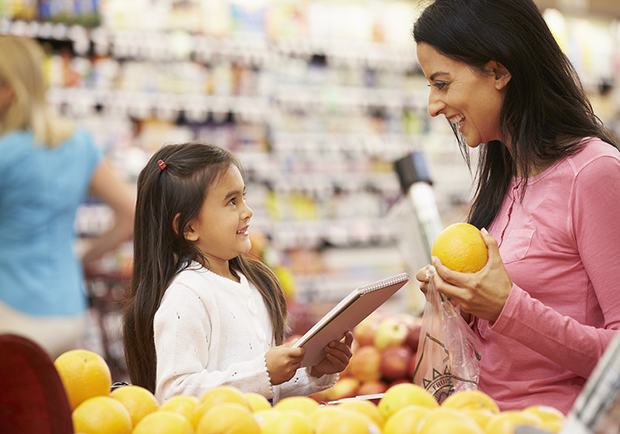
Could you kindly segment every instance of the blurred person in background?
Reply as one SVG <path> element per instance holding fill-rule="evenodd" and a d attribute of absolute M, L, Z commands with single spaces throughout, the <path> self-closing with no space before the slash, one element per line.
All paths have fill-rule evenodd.
<path fill-rule="evenodd" d="M 33 39 L 11 36 L 0 36 L 0 158 L 0 333 L 13 333 L 32 339 L 44 348 L 52 358 L 79 345 L 84 334 L 87 304 L 83 269 L 91 269 L 104 254 L 132 237 L 135 195 L 131 188 L 104 159 L 101 151 L 87 132 L 74 127 L 68 120 L 53 116 L 46 102 L 46 87 L 42 66 L 46 56 L 40 45 Z M 78 208 L 89 194 L 99 198 L 113 210 L 115 217 L 112 227 L 93 242 L 81 258 L 76 254 L 74 224 Z"/>
<path fill-rule="evenodd" d="M 477 147 L 479 157 L 474 199 L 467 221 L 482 230 L 489 254 L 487 265 L 477 273 L 459 273 L 446 268 L 437 257 L 432 260 L 438 274 L 433 277 L 437 290 L 458 304 L 483 344 L 479 388 L 496 400 L 502 410 L 522 409 L 532 405 L 548 405 L 567 413 L 620 325 L 620 261 L 620 156 L 615 139 L 594 113 L 573 66 L 561 50 L 533 0 L 435 0 L 424 10 L 413 29 L 419 62 L 430 85 L 428 111 L 432 117 L 443 115 L 451 124 L 464 154 Z M 427 284 L 424 268 L 416 274 L 424 292 Z"/>

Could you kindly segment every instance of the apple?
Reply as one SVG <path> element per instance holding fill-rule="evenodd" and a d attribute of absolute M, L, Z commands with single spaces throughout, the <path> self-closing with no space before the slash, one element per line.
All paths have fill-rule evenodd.
<path fill-rule="evenodd" d="M 381 378 L 380 364 L 381 360 L 381 352 L 374 346 L 364 346 L 359 348 L 356 352 L 354 352 L 350 360 L 350 373 L 361 382 L 377 380 Z"/>
<path fill-rule="evenodd" d="M 358 395 L 371 395 L 384 393 L 388 388 L 388 384 L 382 380 L 371 380 L 373 381 L 368 381 L 361 384 L 358 391 Z"/>
<path fill-rule="evenodd" d="M 406 384 L 410 384 L 413 382 L 407 378 L 402 378 L 400 379 L 395 381 L 389 384 L 389 388 L 390 388 L 396 385 L 406 383 Z"/>
<path fill-rule="evenodd" d="M 309 395 L 309 397 L 320 403 L 326 402 L 330 400 L 330 389 L 326 389 L 321 391 L 313 393 L 314 394 Z"/>
<path fill-rule="evenodd" d="M 355 340 L 359 346 L 373 345 L 375 336 L 379 325 L 379 321 L 377 316 L 372 314 L 363 320 L 353 329 L 353 333 Z"/>
<path fill-rule="evenodd" d="M 374 346 L 380 350 L 386 349 L 384 348 L 401 346 L 405 341 L 409 333 L 409 326 L 401 320 L 395 317 L 390 317 L 385 318 L 380 322 L 374 338 Z"/>
<path fill-rule="evenodd" d="M 330 400 L 336 400 L 346 398 L 355 397 L 358 393 L 358 389 L 360 385 L 360 381 L 356 378 L 352 377 L 346 377 L 344 378 L 339 378 L 332 388 L 327 390 L 327 395 Z"/>
<path fill-rule="evenodd" d="M 412 356 L 412 350 L 407 346 L 401 346 L 397 347 L 389 347 L 384 350 L 381 355 L 380 369 L 384 378 L 390 381 L 394 381 L 405 378 L 407 377 L 410 360 Z"/>
<path fill-rule="evenodd" d="M 421 329 L 421 323 L 416 325 L 410 326 L 408 334 L 405 341 L 406 345 L 414 352 L 417 352 L 420 339 Z"/>

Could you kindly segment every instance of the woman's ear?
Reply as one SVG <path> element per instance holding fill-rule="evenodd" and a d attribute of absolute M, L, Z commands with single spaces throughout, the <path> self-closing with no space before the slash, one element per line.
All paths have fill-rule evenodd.
<path fill-rule="evenodd" d="M 183 235 L 186 240 L 190 241 L 194 241 L 198 240 L 198 233 L 192 228 L 193 221 L 190 221 L 183 230 Z M 173 220 L 173 228 L 177 235 L 180 231 L 179 225 L 180 223 L 179 218 L 180 220 L 180 213 L 177 213 Z"/>
<path fill-rule="evenodd" d="M 486 66 L 486 69 L 493 72 L 495 80 L 495 86 L 497 90 L 502 90 L 508 83 L 511 79 L 511 75 L 509 71 L 500 63 L 495 61 L 489 61 Z"/>

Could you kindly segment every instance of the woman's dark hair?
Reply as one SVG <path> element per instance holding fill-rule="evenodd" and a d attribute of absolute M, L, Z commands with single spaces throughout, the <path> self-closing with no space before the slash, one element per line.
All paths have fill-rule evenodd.
<path fill-rule="evenodd" d="M 613 136 L 605 129 L 589 103 L 576 72 L 568 59 L 561 50 L 533 0 L 435 0 L 422 13 L 413 26 L 413 35 L 416 43 L 427 43 L 447 57 L 464 63 L 481 72 L 488 61 L 496 61 L 503 65 L 511 74 L 500 115 L 500 132 L 502 138 L 511 138 L 512 155 L 501 143 L 494 141 L 480 145 L 479 163 L 476 176 L 477 184 L 468 220 L 479 228 L 488 227 L 498 213 L 513 175 L 532 173 L 580 150 L 580 140 L 585 137 L 597 137 L 617 147 Z M 469 165 L 468 147 L 459 141 L 462 153 Z"/>
<path fill-rule="evenodd" d="M 166 289 L 176 274 L 189 266 L 192 261 L 197 261 L 208 267 L 208 261 L 197 247 L 183 237 L 183 230 L 190 221 L 197 217 L 211 185 L 233 165 L 241 169 L 240 163 L 232 153 L 222 148 L 206 144 L 189 143 L 165 146 L 153 155 L 139 175 L 134 230 L 133 274 L 130 291 L 124 305 L 123 338 L 127 364 L 131 382 L 154 392 L 156 380 L 156 356 L 154 340 L 153 320 Z M 284 290 L 273 272 L 261 262 L 244 256 L 238 256 L 230 261 L 230 267 L 233 274 L 241 273 L 256 286 L 263 298 L 269 312 L 274 332 L 273 338 L 278 345 L 284 342 L 287 311 Z"/>

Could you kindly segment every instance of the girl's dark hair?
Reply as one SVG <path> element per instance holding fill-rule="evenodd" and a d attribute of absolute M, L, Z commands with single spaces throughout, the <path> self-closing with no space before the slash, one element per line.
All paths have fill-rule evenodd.
<path fill-rule="evenodd" d="M 617 146 L 613 137 L 594 113 L 573 67 L 561 50 L 533 0 L 435 0 L 422 13 L 414 25 L 413 34 L 416 43 L 427 43 L 449 58 L 462 62 L 481 72 L 488 61 L 496 61 L 503 65 L 511 74 L 500 115 L 500 136 L 511 140 L 512 154 L 500 142 L 494 141 L 480 145 L 479 163 L 476 176 L 477 184 L 468 220 L 479 228 L 488 227 L 498 213 L 512 177 L 518 173 L 529 174 L 579 150 L 581 138 L 598 137 L 613 146 Z M 462 154 L 469 165 L 468 146 L 459 142 Z"/>
<path fill-rule="evenodd" d="M 136 384 L 154 392 L 156 380 L 156 355 L 154 341 L 153 319 L 166 289 L 176 274 L 190 265 L 191 261 L 197 261 L 208 266 L 208 262 L 198 248 L 184 237 L 183 230 L 190 221 L 197 217 L 211 185 L 234 164 L 242 172 L 239 160 L 229 151 L 213 145 L 192 143 L 165 146 L 153 155 L 139 175 L 137 186 L 137 200 L 134 229 L 133 275 L 130 290 L 124 306 L 123 338 L 128 370 L 132 384 Z M 278 345 L 284 341 L 287 311 L 284 290 L 273 272 L 261 262 L 244 256 L 239 256 L 229 261 L 231 270 L 234 274 L 241 273 L 260 291 L 269 312 L 274 332 L 273 338 Z M 176 231 L 174 219 L 177 213 L 179 217 Z"/>

